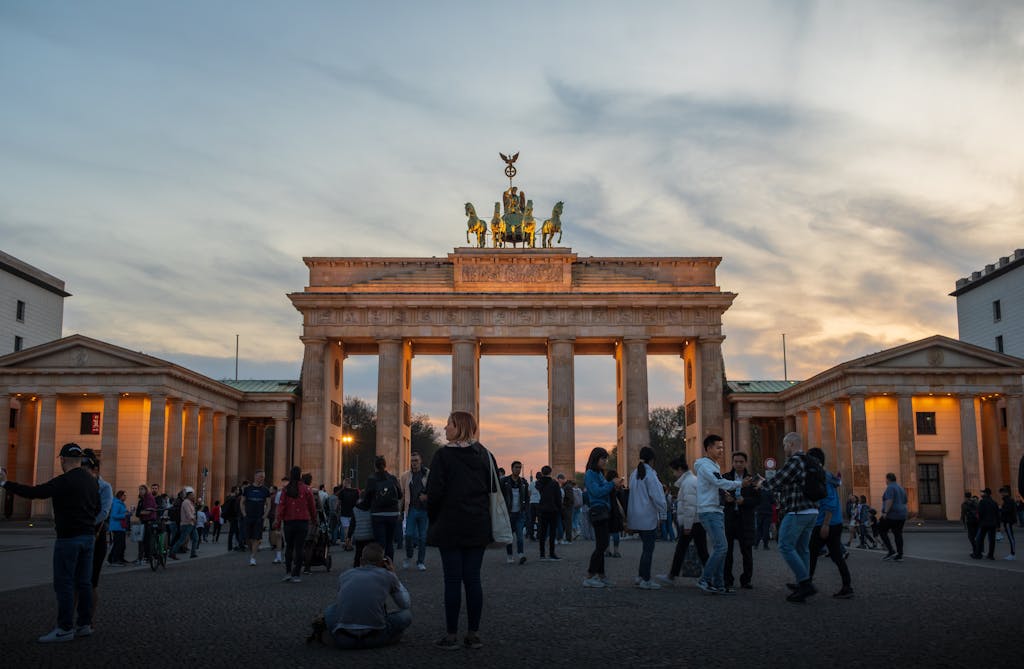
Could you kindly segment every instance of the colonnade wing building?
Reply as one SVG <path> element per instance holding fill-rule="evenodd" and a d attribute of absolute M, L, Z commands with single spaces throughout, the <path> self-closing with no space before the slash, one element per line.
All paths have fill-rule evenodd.
<path fill-rule="evenodd" d="M 39 484 L 60 473 L 57 457 L 60 443 L 75 442 L 100 453 L 102 475 L 116 490 L 125 489 L 132 500 L 139 483 L 156 483 L 173 492 L 191 484 L 208 501 L 224 498 L 225 488 L 251 476 L 256 467 L 283 474 L 294 437 L 298 381 L 220 382 L 161 359 L 77 334 L 0 357 L 0 397 L 10 412 L 6 448 L 0 449 L 0 466 L 6 466 L 13 481 Z M 17 518 L 50 516 L 50 500 L 36 501 L 30 509 L 28 500 L 6 494 L 3 515 Z"/>
<path fill-rule="evenodd" d="M 751 454 L 758 469 L 769 456 L 782 463 L 781 436 L 793 430 L 801 434 L 807 447 L 821 447 L 826 455 L 826 469 L 842 473 L 842 496 L 854 493 L 867 496 L 873 505 L 880 505 L 887 472 L 894 472 L 908 494 L 911 513 L 928 518 L 958 519 L 964 492 L 1009 485 L 1016 487 L 1018 466 L 1024 456 L 1024 404 L 1022 397 L 1024 360 L 943 336 L 938 335 L 848 361 L 801 382 L 728 381 L 726 397 L 735 447 Z"/>

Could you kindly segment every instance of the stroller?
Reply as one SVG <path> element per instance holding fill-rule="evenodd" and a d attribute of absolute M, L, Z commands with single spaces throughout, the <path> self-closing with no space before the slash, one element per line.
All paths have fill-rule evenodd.
<path fill-rule="evenodd" d="M 305 568 L 309 569 L 316 566 L 324 566 L 329 573 L 332 566 L 332 557 L 330 553 L 331 540 L 328 522 L 321 512 L 318 519 L 318 524 L 314 538 L 306 542 Z"/>

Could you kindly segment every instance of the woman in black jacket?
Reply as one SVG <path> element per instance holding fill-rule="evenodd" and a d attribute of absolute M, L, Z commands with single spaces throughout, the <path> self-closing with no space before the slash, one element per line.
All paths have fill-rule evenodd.
<path fill-rule="evenodd" d="M 490 453 L 475 440 L 477 424 L 473 416 L 467 412 L 455 411 L 449 417 L 444 434 L 449 443 L 436 452 L 431 463 L 426 492 L 429 522 L 427 544 L 439 548 L 444 574 L 444 599 L 446 634 L 434 644 L 439 648 L 453 650 L 458 648 L 457 635 L 461 601 L 461 588 L 465 588 L 468 623 L 464 646 L 471 648 L 482 648 L 479 629 L 483 603 L 483 596 L 480 572 L 486 546 L 493 541 L 488 498 L 493 486 L 492 473 L 497 468 Z"/>

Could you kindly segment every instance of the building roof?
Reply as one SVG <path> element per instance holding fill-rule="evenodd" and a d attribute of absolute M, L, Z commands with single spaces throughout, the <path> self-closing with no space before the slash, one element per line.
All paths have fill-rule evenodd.
<path fill-rule="evenodd" d="M 65 282 L 0 250 L 0 271 L 4 271 L 36 285 L 62 297 L 69 297 L 70 293 L 65 292 Z"/>
<path fill-rule="evenodd" d="M 1013 270 L 1024 266 L 1024 249 L 1016 249 L 1012 256 L 1001 257 L 997 264 L 989 264 L 981 271 L 973 272 L 970 277 L 961 278 L 956 281 L 956 289 L 948 295 L 957 297 Z"/>
<path fill-rule="evenodd" d="M 799 383 L 798 381 L 784 380 L 727 380 L 726 387 L 728 393 L 776 393 L 787 389 Z"/>
<path fill-rule="evenodd" d="M 296 393 L 300 386 L 300 382 L 296 380 L 220 380 L 220 382 L 231 387 L 246 393 Z"/>

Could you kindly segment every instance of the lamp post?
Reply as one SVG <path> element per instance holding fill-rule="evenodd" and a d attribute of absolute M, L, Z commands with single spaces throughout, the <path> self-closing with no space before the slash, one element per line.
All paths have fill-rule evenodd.
<path fill-rule="evenodd" d="M 344 434 L 341 439 L 343 446 L 343 458 L 344 456 L 344 447 L 347 446 L 351 447 L 354 443 L 354 437 L 350 434 Z M 352 478 L 354 479 L 356 487 L 358 488 L 358 458 L 354 457 L 355 466 L 354 469 L 350 467 L 350 472 L 353 472 Z M 350 453 L 352 450 L 350 447 Z"/>

